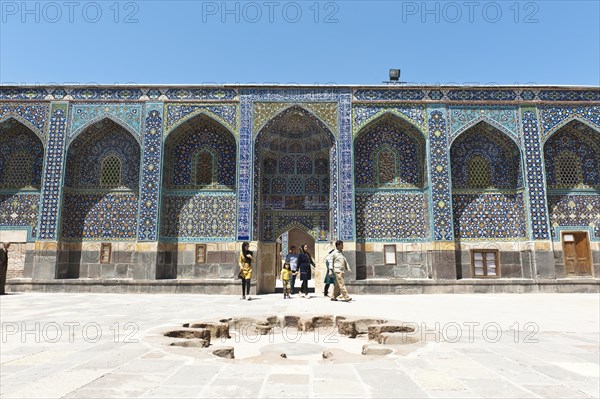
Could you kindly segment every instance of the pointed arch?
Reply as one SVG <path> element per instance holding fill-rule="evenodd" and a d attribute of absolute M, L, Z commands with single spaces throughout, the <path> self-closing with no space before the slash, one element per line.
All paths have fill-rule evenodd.
<path fill-rule="evenodd" d="M 229 127 L 219 118 L 213 113 L 209 112 L 205 109 L 200 108 L 182 118 L 175 123 L 167 129 L 165 129 L 165 133 L 163 139 L 164 142 L 176 131 L 190 123 L 198 123 L 198 120 L 208 120 L 217 125 L 221 128 L 227 131 L 233 138 L 237 145 L 239 138 L 236 132 Z"/>
<path fill-rule="evenodd" d="M 43 162 L 45 154 L 45 149 L 43 141 L 36 132 L 17 118 L 9 117 L 4 119 L 0 124 L 0 188 L 13 189 L 17 188 L 24 189 L 40 189 L 43 171 Z"/>
<path fill-rule="evenodd" d="M 141 144 L 135 134 L 122 125 L 107 117 L 102 117 L 79 133 L 76 138 L 69 143 L 67 148 L 65 186 L 72 189 L 95 188 L 103 188 L 102 181 L 102 162 L 106 157 L 113 156 L 119 159 L 121 166 L 121 185 L 119 189 L 127 189 L 138 191 L 140 182 L 140 169 L 142 158 Z M 117 164 L 113 162 L 113 167 Z"/>
<path fill-rule="evenodd" d="M 137 141 L 140 146 L 142 145 L 140 134 L 131 127 L 124 121 L 116 116 L 111 114 L 103 114 L 92 119 L 88 121 L 73 132 L 72 131 L 67 140 L 67 148 L 83 133 L 94 126 L 100 124 L 102 124 L 104 120 L 109 120 L 113 122 L 121 128 L 131 134 L 133 138 Z"/>
<path fill-rule="evenodd" d="M 468 185 L 469 169 L 468 160 L 473 156 L 477 155 L 486 160 L 488 165 L 492 181 L 492 187 L 499 189 L 511 189 L 522 188 L 524 183 L 523 170 L 523 151 L 518 142 L 505 130 L 501 130 L 483 120 L 463 131 L 453 140 L 449 147 L 451 171 L 451 178 L 453 189 L 477 189 Z"/>
<path fill-rule="evenodd" d="M 558 132 L 564 127 L 574 122 L 579 122 L 588 127 L 600 135 L 600 126 L 594 124 L 578 115 L 571 115 L 562 121 L 558 123 L 550 129 L 543 134 L 542 146 Z"/>
<path fill-rule="evenodd" d="M 428 135 L 413 121 L 405 115 L 394 113 L 389 110 L 385 111 L 367 123 L 362 127 L 360 129 L 354 137 L 352 141 L 357 141 L 360 137 L 362 135 L 379 125 L 386 122 L 397 124 L 399 128 L 409 130 L 413 133 L 418 132 L 421 139 L 426 140 Z"/>
<path fill-rule="evenodd" d="M 18 115 L 8 114 L 0 118 L 0 125 L 4 124 L 5 122 L 9 122 L 11 119 L 18 123 L 19 123 L 27 128 L 34 134 L 38 137 L 44 146 L 45 148 L 46 139 L 43 131 L 38 128 L 27 120 Z"/>
<path fill-rule="evenodd" d="M 236 136 L 224 125 L 207 114 L 199 112 L 169 132 L 164 141 L 164 162 L 163 185 L 166 189 L 203 190 L 233 190 L 235 186 L 237 150 Z M 212 170 L 213 180 L 211 184 L 198 184 L 198 156 L 201 151 L 205 151 L 212 156 Z"/>
<path fill-rule="evenodd" d="M 313 240 L 316 240 L 315 234 L 311 233 L 311 228 L 303 224 L 296 220 L 295 220 L 275 230 L 275 231 L 274 237 L 278 237 L 280 236 L 284 233 L 293 230 L 294 228 L 299 230 L 303 232 L 307 235 L 313 238 Z"/>
<path fill-rule="evenodd" d="M 280 110 L 256 129 L 253 133 L 255 141 L 258 141 L 258 136 L 264 131 L 268 130 L 268 128 L 282 119 L 287 115 L 295 111 L 299 111 L 301 112 L 321 128 L 330 133 L 333 142 L 335 142 L 338 133 L 335 128 L 331 126 L 315 113 L 300 103 L 294 103 Z"/>
<path fill-rule="evenodd" d="M 372 121 L 366 126 L 360 130 L 353 143 L 355 166 L 355 180 L 357 188 L 369 189 L 374 188 L 413 189 L 422 189 L 428 185 L 426 166 L 426 137 L 418 128 L 393 113 L 387 113 Z M 394 180 L 386 183 L 381 183 L 379 177 L 382 168 L 379 164 L 381 152 L 386 149 L 394 155 Z M 384 160 L 392 157 L 387 156 Z"/>
<path fill-rule="evenodd" d="M 480 115 L 480 116 L 468 122 L 464 125 L 460 127 L 457 131 L 453 132 L 450 138 L 449 143 L 450 148 L 454 141 L 461 135 L 467 131 L 478 125 L 483 123 L 492 127 L 496 129 L 512 140 L 516 144 L 518 148 L 521 148 L 521 144 L 518 137 L 506 127 L 486 115 Z"/>

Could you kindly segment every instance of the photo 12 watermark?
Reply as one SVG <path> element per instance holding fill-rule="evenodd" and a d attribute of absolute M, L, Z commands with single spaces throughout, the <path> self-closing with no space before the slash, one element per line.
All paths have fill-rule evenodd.
<path fill-rule="evenodd" d="M 51 24 L 64 23 L 89 23 L 94 24 L 104 22 L 111 22 L 117 24 L 139 24 L 140 2 L 128 1 L 119 2 L 114 1 L 0 1 L 0 20 L 3 24 L 12 23 L 47 23 Z"/>
<path fill-rule="evenodd" d="M 89 322 L 85 323 L 75 322 L 48 322 L 44 323 L 38 322 L 33 323 L 27 322 L 2 322 L 0 331 L 1 335 L 1 343 L 5 344 L 16 339 L 23 344 L 28 343 L 50 343 L 67 342 L 72 343 L 78 340 L 82 340 L 88 343 L 98 343 L 103 337 L 110 338 L 115 343 L 139 343 L 137 335 L 140 329 L 138 324 L 134 322 L 129 322 L 121 323 L 117 322 L 113 323 L 109 326 L 103 326 L 96 322 Z"/>
<path fill-rule="evenodd" d="M 405 1 L 401 3 L 401 19 L 402 23 L 414 22 L 429 23 L 478 23 L 482 22 L 489 23 L 509 22 L 531 24 L 539 23 L 538 15 L 540 10 L 539 2 L 498 2 L 492 1 L 488 2 L 470 1 L 459 2 L 453 1 L 436 1 L 432 2 L 418 1 Z"/>
<path fill-rule="evenodd" d="M 220 22 L 221 23 L 247 23 L 251 24 L 262 23 L 294 23 L 306 22 L 330 24 L 334 24 L 339 22 L 340 3 L 331 1 L 325 2 L 296 2 L 292 1 L 288 2 L 270 1 L 259 2 L 253 1 L 231 1 L 225 2 L 209 1 L 201 2 L 202 23 Z"/>

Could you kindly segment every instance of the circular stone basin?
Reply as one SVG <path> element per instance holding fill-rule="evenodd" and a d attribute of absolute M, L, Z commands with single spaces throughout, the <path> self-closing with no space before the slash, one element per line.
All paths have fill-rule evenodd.
<path fill-rule="evenodd" d="M 321 355 L 325 348 L 326 347 L 317 344 L 285 342 L 286 343 L 277 343 L 263 346 L 259 349 L 261 353 L 274 352 L 281 353 L 285 353 L 287 357 L 296 356 L 300 356 L 313 355 L 317 354 Z"/>

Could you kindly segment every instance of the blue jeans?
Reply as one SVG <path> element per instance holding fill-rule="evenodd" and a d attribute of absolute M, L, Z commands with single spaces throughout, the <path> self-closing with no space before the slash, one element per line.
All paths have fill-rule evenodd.
<path fill-rule="evenodd" d="M 296 294 L 295 289 L 295 281 L 297 276 L 292 274 L 290 277 L 290 282 L 291 294 L 294 295 Z"/>

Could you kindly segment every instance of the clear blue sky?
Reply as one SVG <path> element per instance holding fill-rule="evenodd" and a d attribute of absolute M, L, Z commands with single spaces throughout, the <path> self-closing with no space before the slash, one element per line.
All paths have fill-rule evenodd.
<path fill-rule="evenodd" d="M 387 78 L 388 69 L 396 67 L 402 70 L 401 80 L 419 84 L 547 84 L 600 85 L 600 12 L 599 1 L 390 1 L 157 1 L 106 1 L 66 0 L 30 2 L 0 0 L 0 82 L 23 84 L 76 83 L 131 84 L 188 84 L 233 83 L 378 84 Z"/>

